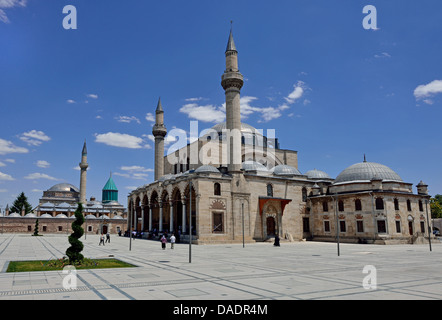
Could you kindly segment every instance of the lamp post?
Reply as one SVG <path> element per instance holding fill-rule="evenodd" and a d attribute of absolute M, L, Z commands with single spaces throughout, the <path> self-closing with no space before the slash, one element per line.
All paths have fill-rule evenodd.
<path fill-rule="evenodd" d="M 337 194 L 335 194 L 335 210 L 336 222 L 336 226 L 337 244 L 337 253 L 339 257 L 340 255 L 340 246 L 339 229 L 339 223 L 337 209 Z"/>
<path fill-rule="evenodd" d="M 432 251 L 431 240 L 431 236 L 432 232 L 430 231 L 432 231 L 430 226 L 430 222 L 428 214 L 428 200 L 426 199 L 425 201 L 426 205 L 426 209 L 427 221 L 429 237 L 429 244 L 430 252 Z"/>
<path fill-rule="evenodd" d="M 245 246 L 245 242 L 244 227 L 244 202 L 242 201 L 241 205 L 242 203 L 242 231 L 243 245 L 243 249 Z"/>
<path fill-rule="evenodd" d="M 189 263 L 191 263 L 191 253 L 192 235 L 192 181 L 190 178 L 190 182 L 189 187 L 190 185 L 189 192 Z"/>

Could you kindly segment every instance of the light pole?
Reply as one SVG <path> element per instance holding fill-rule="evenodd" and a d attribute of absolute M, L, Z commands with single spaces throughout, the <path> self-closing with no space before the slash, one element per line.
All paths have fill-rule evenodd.
<path fill-rule="evenodd" d="M 425 201 L 426 205 L 426 209 L 427 221 L 429 237 L 429 244 L 430 252 L 432 251 L 431 240 L 431 236 L 432 232 L 430 231 L 432 231 L 430 226 L 430 222 L 428 214 L 428 200 L 426 199 Z"/>
<path fill-rule="evenodd" d="M 191 253 L 192 235 L 192 181 L 190 178 L 190 182 L 189 187 L 190 185 L 189 192 L 189 263 L 191 263 Z"/>
<path fill-rule="evenodd" d="M 340 247 L 339 230 L 339 223 L 337 209 L 337 194 L 335 194 L 335 210 L 336 222 L 336 226 L 337 244 L 337 253 L 339 257 L 340 255 Z"/>
<path fill-rule="evenodd" d="M 245 246 L 245 242 L 244 227 L 244 203 L 242 200 L 242 231 L 243 245 L 243 249 Z"/>

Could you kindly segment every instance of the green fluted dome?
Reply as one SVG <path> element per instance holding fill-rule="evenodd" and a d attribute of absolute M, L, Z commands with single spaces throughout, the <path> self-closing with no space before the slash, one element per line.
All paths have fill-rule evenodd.
<path fill-rule="evenodd" d="M 110 176 L 110 177 L 105 185 L 102 190 L 102 201 L 103 203 L 107 203 L 113 201 L 117 201 L 118 203 L 118 190 L 113 179 L 112 180 L 112 176 Z"/>

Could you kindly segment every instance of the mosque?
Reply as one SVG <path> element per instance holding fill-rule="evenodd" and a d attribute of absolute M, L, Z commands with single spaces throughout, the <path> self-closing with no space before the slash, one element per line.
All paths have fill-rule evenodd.
<path fill-rule="evenodd" d="M 38 204 L 31 213 L 9 213 L 9 209 L 7 206 L 3 221 L 2 228 L 4 227 L 7 232 L 33 232 L 36 220 L 39 220 L 41 234 L 50 233 L 58 233 L 69 232 L 72 221 L 79 202 L 83 204 L 83 214 L 86 220 L 85 225 L 85 232 L 94 234 L 99 233 L 113 233 L 124 232 L 127 224 L 126 219 L 127 213 L 125 207 L 118 202 L 118 190 L 111 175 L 102 190 L 102 201 L 98 201 L 95 197 L 91 197 L 89 201 L 86 198 L 87 170 L 88 166 L 87 159 L 86 141 L 83 146 L 80 167 L 80 188 L 68 183 L 60 183 L 55 185 L 43 192 L 43 195 Z"/>
<path fill-rule="evenodd" d="M 238 54 L 231 30 L 225 54 L 226 68 L 220 80 L 226 96 L 226 122 L 215 125 L 203 135 L 180 149 L 165 156 L 164 151 L 164 140 L 167 134 L 164 109 L 159 99 L 156 110 L 156 120 L 152 133 L 155 138 L 155 181 L 139 187 L 128 195 L 128 210 L 127 229 L 141 231 L 147 237 L 163 233 L 177 233 L 187 242 L 191 231 L 193 243 L 200 244 L 268 241 L 276 236 L 289 241 L 335 241 L 339 238 L 341 242 L 387 244 L 420 242 L 428 238 L 429 195 L 427 185 L 421 181 L 417 185 L 417 193 L 413 193 L 413 184 L 403 181 L 399 175 L 387 166 L 365 160 L 347 167 L 336 178 L 332 178 L 324 171 L 313 169 L 303 174 L 298 169 L 298 151 L 282 149 L 273 131 L 266 134 L 240 121 L 240 94 L 244 81 L 238 67 Z"/>

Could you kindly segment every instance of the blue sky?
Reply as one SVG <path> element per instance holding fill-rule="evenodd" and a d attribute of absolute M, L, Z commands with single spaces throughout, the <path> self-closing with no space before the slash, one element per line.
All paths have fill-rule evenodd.
<path fill-rule="evenodd" d="M 189 130 L 189 120 L 199 120 L 199 130 L 213 126 L 223 118 L 224 93 L 220 82 L 225 66 L 224 52 L 232 19 L 235 43 L 239 52 L 239 67 L 246 80 L 241 93 L 243 121 L 260 129 L 275 129 L 282 148 L 298 150 L 299 170 L 303 173 L 316 167 L 335 177 L 348 166 L 362 161 L 365 153 L 368 161 L 382 163 L 397 172 L 404 181 L 416 184 L 421 180 L 428 184 L 431 194 L 442 194 L 442 174 L 440 168 L 442 153 L 440 127 L 442 112 L 442 41 L 441 2 L 436 0 L 414 1 L 317 0 L 289 1 L 161 1 L 11 0 L 0 0 L 0 203 L 2 209 L 23 190 L 33 205 L 37 205 L 42 193 L 56 183 L 67 182 L 79 186 L 79 171 L 74 169 L 80 161 L 83 142 L 87 141 L 89 163 L 87 197 L 101 198 L 101 191 L 112 170 L 121 203 L 126 204 L 126 195 L 133 188 L 153 181 L 153 144 L 151 140 L 152 119 L 158 99 L 161 95 L 167 129 Z M 62 23 L 65 16 L 62 12 L 64 5 L 74 5 L 77 10 L 77 30 L 64 30 Z M 377 8 L 377 30 L 364 30 L 362 22 L 366 15 L 362 11 L 367 4 Z"/>

